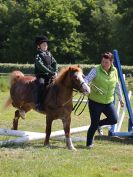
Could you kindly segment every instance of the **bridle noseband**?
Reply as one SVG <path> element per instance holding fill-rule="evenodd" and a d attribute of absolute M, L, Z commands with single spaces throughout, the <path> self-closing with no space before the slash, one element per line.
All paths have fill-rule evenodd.
<path fill-rule="evenodd" d="M 82 81 L 80 84 L 79 90 L 81 90 L 83 84 L 85 84 L 85 81 Z"/>
<path fill-rule="evenodd" d="M 75 77 L 74 78 L 74 74 L 71 74 L 71 75 L 73 82 L 73 86 L 72 86 L 75 90 L 80 91 L 81 91 L 82 85 L 85 84 L 85 81 L 80 82 L 80 85 L 79 83 L 76 83 L 80 81 Z"/>

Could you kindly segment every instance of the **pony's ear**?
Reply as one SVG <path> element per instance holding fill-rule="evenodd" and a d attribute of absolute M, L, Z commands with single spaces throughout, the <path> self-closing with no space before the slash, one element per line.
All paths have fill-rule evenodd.
<path fill-rule="evenodd" d="M 72 67 L 70 65 L 69 68 L 70 72 L 72 69 Z"/>
<path fill-rule="evenodd" d="M 77 67 L 80 68 L 81 68 L 80 64 L 78 64 Z"/>

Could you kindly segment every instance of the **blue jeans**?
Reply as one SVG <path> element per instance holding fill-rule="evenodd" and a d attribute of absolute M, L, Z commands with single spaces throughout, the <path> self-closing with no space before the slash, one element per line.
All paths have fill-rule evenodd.
<path fill-rule="evenodd" d="M 92 144 L 93 142 L 93 138 L 95 133 L 98 128 L 98 126 L 108 125 L 112 125 L 117 123 L 118 117 L 115 107 L 114 103 L 112 102 L 108 104 L 103 104 L 95 102 L 91 100 L 89 100 L 88 104 L 90 113 L 91 123 L 91 124 L 88 130 L 87 135 L 87 142 L 86 144 L 87 146 Z M 103 114 L 107 117 L 105 119 L 101 120 L 100 119 L 101 113 L 105 113 Z"/>

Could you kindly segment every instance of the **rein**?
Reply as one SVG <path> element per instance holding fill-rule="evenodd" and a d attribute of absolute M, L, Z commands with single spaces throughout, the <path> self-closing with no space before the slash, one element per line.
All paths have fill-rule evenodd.
<path fill-rule="evenodd" d="M 71 101 L 71 97 L 70 99 L 66 101 L 66 102 L 61 105 L 64 106 Z M 84 81 L 80 83 L 80 88 L 79 88 L 80 90 L 82 86 L 85 82 Z M 72 98 L 79 92 L 75 89 L 72 90 L 76 92 L 74 96 L 72 96 Z M 81 103 L 80 102 L 80 104 L 81 104 Z"/>
<path fill-rule="evenodd" d="M 71 99 L 76 95 L 77 95 L 78 91 L 76 90 L 72 90 L 76 92 L 72 97 L 72 98 L 68 99 L 65 103 L 62 104 L 62 106 L 64 106 L 71 101 Z"/>
<path fill-rule="evenodd" d="M 86 106 L 88 101 L 87 100 L 83 108 L 79 114 L 76 114 L 77 111 L 84 99 L 85 95 L 81 94 L 77 102 L 74 106 L 72 110 L 73 112 L 74 110 L 74 114 L 77 116 L 81 115 L 85 109 Z M 104 93 L 102 90 L 95 85 L 91 83 L 91 86 L 95 87 L 100 94 L 103 95 Z M 71 101 L 71 97 L 69 100 L 65 102 L 62 106 L 64 106 L 69 102 Z M 82 82 L 81 85 L 81 87 L 83 83 L 84 85 L 84 82 Z M 79 91 L 75 90 L 73 91 L 77 92 Z M 73 96 L 74 97 L 77 93 Z"/>
<path fill-rule="evenodd" d="M 76 114 L 77 111 L 79 107 L 83 101 L 83 100 L 85 96 L 86 95 L 81 94 L 81 95 L 78 100 L 76 104 L 74 105 L 73 109 L 74 111 L 75 109 L 74 114 L 77 116 L 81 115 L 85 108 L 87 104 L 87 101 L 85 104 L 83 108 L 79 114 Z"/>
<path fill-rule="evenodd" d="M 74 107 L 73 108 L 74 111 L 75 109 L 74 114 L 77 116 L 81 115 L 84 110 L 86 106 L 88 101 L 87 100 L 83 108 L 79 114 L 76 114 L 77 111 L 79 107 L 83 101 L 83 100 L 85 96 L 82 94 L 81 95 L 78 100 Z M 92 86 L 96 88 L 98 92 L 102 95 L 104 95 L 104 92 L 99 88 L 95 85 L 91 83 Z"/>

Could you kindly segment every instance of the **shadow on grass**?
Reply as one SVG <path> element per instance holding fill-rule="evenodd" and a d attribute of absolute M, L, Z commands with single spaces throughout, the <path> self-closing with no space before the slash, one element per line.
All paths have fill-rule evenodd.
<path fill-rule="evenodd" d="M 13 143 L 11 144 L 0 146 L 0 148 L 15 149 L 25 149 L 30 148 L 37 149 L 41 149 L 43 148 L 47 150 L 48 149 L 66 149 L 66 147 L 64 143 L 62 144 L 61 145 L 61 141 L 57 140 L 52 140 L 52 143 L 51 141 L 49 146 L 44 146 L 43 141 L 39 140 L 40 141 L 35 141 L 27 143 L 13 144 Z"/>
<path fill-rule="evenodd" d="M 118 143 L 126 145 L 133 145 L 133 137 L 128 138 L 130 137 L 124 137 L 110 136 L 102 135 L 104 136 L 95 136 L 95 140 L 100 141 L 105 141 Z M 84 142 L 84 145 L 80 144 L 76 145 L 75 147 L 78 149 L 86 149 L 86 142 Z"/>
<path fill-rule="evenodd" d="M 14 144 L 0 147 L 0 148 L 5 147 L 3 148 L 14 149 L 25 149 L 33 147 L 31 148 L 36 149 L 41 149 L 43 148 L 47 150 L 48 149 L 67 149 L 65 143 L 65 142 L 58 140 L 54 140 L 53 138 L 50 142 L 50 146 L 44 146 L 43 144 L 43 140 L 35 141 L 29 143 L 21 144 Z M 133 137 L 120 137 L 108 136 L 104 135 L 102 136 L 95 136 L 95 140 L 100 141 L 116 142 L 117 143 L 129 145 L 133 145 Z M 73 143 L 75 144 L 75 148 L 80 149 L 86 149 L 86 143 L 84 140 L 83 144 L 79 143 L 81 144 L 76 143 L 78 144 Z"/>
<path fill-rule="evenodd" d="M 110 141 L 117 142 L 123 144 L 129 144 L 133 145 L 133 137 L 124 137 L 112 136 L 108 136 L 102 135 L 104 136 L 95 136 L 95 140 L 98 140 L 103 141 L 101 140 L 106 141 Z"/>

